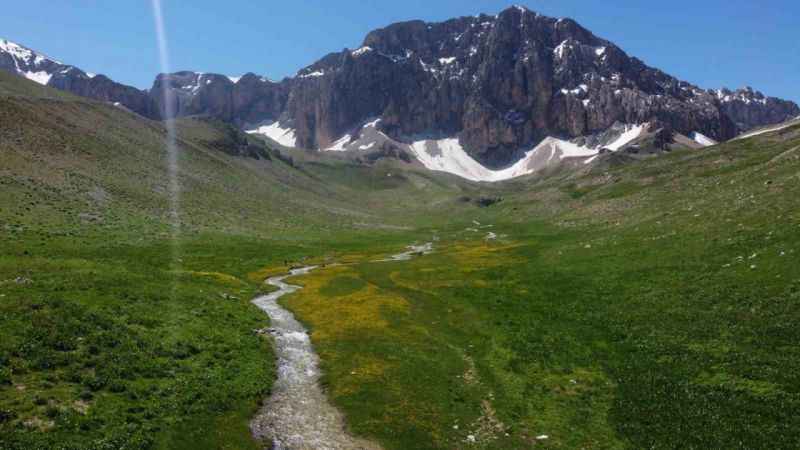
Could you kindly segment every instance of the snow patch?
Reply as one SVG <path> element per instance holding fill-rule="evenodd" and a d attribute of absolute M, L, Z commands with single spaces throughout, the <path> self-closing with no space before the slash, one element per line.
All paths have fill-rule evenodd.
<path fill-rule="evenodd" d="M 716 141 L 700 133 L 695 131 L 695 132 L 690 133 L 690 138 L 697 143 L 706 147 L 711 146 L 718 144 Z"/>
<path fill-rule="evenodd" d="M 383 119 L 379 118 L 372 121 L 368 122 L 364 124 L 363 128 L 377 128 L 377 126 L 381 121 Z"/>
<path fill-rule="evenodd" d="M 645 128 L 646 128 L 647 124 L 643 124 L 639 125 L 626 125 L 625 130 L 616 140 L 611 143 L 603 147 L 613 151 L 617 151 L 633 140 L 641 135 Z"/>
<path fill-rule="evenodd" d="M 325 75 L 325 71 L 320 70 L 309 73 L 300 75 L 299 77 L 302 78 L 310 78 L 321 77 Z"/>
<path fill-rule="evenodd" d="M 587 85 L 586 84 L 582 84 L 577 87 L 577 88 L 569 90 L 570 89 L 561 89 L 561 93 L 565 95 L 571 94 L 574 95 L 579 95 L 582 93 L 587 93 L 589 89 Z"/>
<path fill-rule="evenodd" d="M 253 129 L 246 130 L 246 133 L 251 134 L 257 134 L 265 136 L 277 142 L 281 145 L 288 147 L 296 147 L 297 143 L 296 134 L 294 128 L 282 127 L 280 123 L 276 121 L 267 125 L 263 125 Z"/>
<path fill-rule="evenodd" d="M 10 54 L 14 58 L 23 60 L 29 64 L 39 64 L 46 61 L 50 61 L 57 64 L 62 64 L 62 63 L 47 56 L 11 41 L 4 39 L 0 39 L 0 50 Z"/>
<path fill-rule="evenodd" d="M 352 138 L 351 134 L 347 134 L 342 137 L 323 150 L 324 151 L 347 151 L 346 146 L 351 142 Z"/>
<path fill-rule="evenodd" d="M 602 149 L 617 151 L 641 135 L 649 125 L 645 124 L 626 125 L 619 137 L 609 144 L 591 147 L 552 137 L 548 137 L 532 148 L 524 152 L 520 159 L 508 167 L 501 169 L 491 169 L 484 166 L 469 155 L 460 144 L 457 138 L 451 138 L 436 140 L 422 140 L 414 142 L 410 145 L 410 151 L 414 154 L 421 164 L 430 170 L 447 172 L 472 181 L 497 182 L 530 174 L 569 158 L 585 158 L 587 164 L 596 159 Z"/>
<path fill-rule="evenodd" d="M 558 59 L 562 59 L 564 56 L 565 51 L 572 48 L 572 46 L 569 42 L 569 39 L 563 41 L 554 49 L 554 53 L 555 55 Z"/>
<path fill-rule="evenodd" d="M 39 71 L 37 72 L 21 72 L 21 75 L 33 81 L 42 85 L 47 85 L 52 76 L 53 75 L 45 71 Z"/>
<path fill-rule="evenodd" d="M 351 52 L 352 55 L 357 57 L 372 51 L 374 50 L 370 47 L 368 46 L 364 46 L 360 48 Z"/>
<path fill-rule="evenodd" d="M 239 82 L 239 80 L 243 77 L 241 76 L 227 76 L 227 77 L 231 82 L 235 84 Z"/>
<path fill-rule="evenodd" d="M 424 166 L 430 170 L 447 172 L 472 181 L 497 182 L 530 174 L 542 168 L 542 158 L 546 159 L 545 165 L 553 159 L 559 160 L 572 157 L 586 157 L 595 155 L 598 151 L 566 141 L 549 137 L 533 148 L 525 152 L 522 158 L 507 168 L 495 170 L 485 167 L 466 153 L 457 138 L 417 141 L 411 144 L 410 150 Z"/>
<path fill-rule="evenodd" d="M 456 61 L 456 58 L 454 57 L 449 57 L 445 58 L 440 58 L 439 60 L 440 64 L 444 65 L 448 65 L 451 64 Z"/>

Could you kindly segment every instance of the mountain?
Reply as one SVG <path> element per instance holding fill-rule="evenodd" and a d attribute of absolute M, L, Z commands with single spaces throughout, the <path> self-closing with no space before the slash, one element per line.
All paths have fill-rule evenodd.
<path fill-rule="evenodd" d="M 284 146 L 318 150 L 341 151 L 363 161 L 390 155 L 474 180 L 495 181 L 527 174 L 565 163 L 590 162 L 605 151 L 625 151 L 635 155 L 647 155 L 675 148 L 700 148 L 731 139 L 751 129 L 785 121 L 800 114 L 800 108 L 792 102 L 766 96 L 748 87 L 737 91 L 703 89 L 651 67 L 570 19 L 554 19 L 515 5 L 497 14 L 458 18 L 438 23 L 415 21 L 398 23 L 368 33 L 359 49 L 331 53 L 289 78 L 276 82 L 251 73 L 238 77 L 186 71 L 158 75 L 149 92 L 137 90 L 62 64 L 20 46 L 0 54 L 0 67 L 46 84 L 96 99 L 118 102 L 150 119 L 165 116 L 164 84 L 172 92 L 177 116 L 208 116 L 231 123 L 251 133 L 265 136 Z"/>
<path fill-rule="evenodd" d="M 98 100 L 125 105 L 129 109 L 147 117 L 154 118 L 158 117 L 155 105 L 147 92 L 115 82 L 104 75 L 98 75 L 86 72 L 74 66 L 68 65 L 16 43 L 0 38 L 0 70 L 25 77 L 42 85 L 53 87 L 78 95 Z"/>
<path fill-rule="evenodd" d="M 377 123 L 379 131 L 406 151 L 435 142 L 436 149 L 417 156 L 421 161 L 436 157 L 457 143 L 457 151 L 489 171 L 506 170 L 521 161 L 543 142 L 568 142 L 560 147 L 564 155 L 573 144 L 584 149 L 579 154 L 597 155 L 607 143 L 614 143 L 618 150 L 630 142 L 620 143 L 613 130 L 644 128 L 661 143 L 705 146 L 730 139 L 751 128 L 783 121 L 798 114 L 797 104 L 756 94 L 730 97 L 683 82 L 626 54 L 620 47 L 595 35 L 572 20 L 545 17 L 522 7 L 512 7 L 495 16 L 464 17 L 440 23 L 414 21 L 399 23 L 368 33 L 360 48 L 331 54 L 298 72 L 297 76 L 262 88 L 276 103 L 272 109 L 253 112 L 246 102 L 236 104 L 235 87 L 226 77 L 208 77 L 203 84 L 181 84 L 187 73 L 159 76 L 156 85 L 165 77 L 175 78 L 181 110 L 188 114 L 211 113 L 286 145 L 312 149 L 348 150 L 381 147 L 378 142 L 367 142 L 359 138 L 365 124 Z M 210 108 L 202 106 L 212 98 L 223 103 Z M 463 166 L 456 158 L 449 165 Z"/>

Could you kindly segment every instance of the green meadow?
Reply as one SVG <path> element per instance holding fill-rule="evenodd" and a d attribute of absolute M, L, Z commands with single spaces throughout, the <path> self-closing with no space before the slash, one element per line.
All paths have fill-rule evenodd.
<path fill-rule="evenodd" d="M 388 449 L 647 448 L 800 448 L 800 212 L 800 126 L 699 151 L 676 151 L 657 158 L 623 164 L 610 157 L 595 166 L 548 173 L 495 185 L 480 185 L 389 161 L 367 166 L 345 160 L 292 152 L 241 134 L 224 124 L 194 119 L 179 120 L 181 205 L 179 239 L 172 240 L 162 126 L 113 107 L 69 96 L 0 73 L 0 341 L 0 449 L 257 449 L 247 426 L 276 378 L 270 340 L 257 333 L 269 319 L 249 301 L 268 288 L 262 281 L 300 265 L 319 264 L 320 269 L 290 281 L 306 288 L 281 300 L 308 328 L 322 363 L 324 388 L 355 434 L 373 439 Z M 406 261 L 377 262 L 413 243 L 433 242 L 435 252 Z"/>

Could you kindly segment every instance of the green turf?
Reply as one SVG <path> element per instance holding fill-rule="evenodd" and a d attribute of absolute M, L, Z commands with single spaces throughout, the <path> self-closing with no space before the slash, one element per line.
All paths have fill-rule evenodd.
<path fill-rule="evenodd" d="M 698 151 L 682 151 L 627 164 L 601 160 L 599 164 L 485 187 L 389 161 L 368 167 L 342 159 L 295 153 L 249 138 L 224 125 L 194 118 L 179 121 L 181 205 L 179 242 L 170 241 L 163 127 L 117 108 L 77 98 L 0 73 L 0 373 L 0 448 L 209 448 L 255 448 L 247 424 L 274 381 L 271 347 L 255 330 L 269 325 L 265 315 L 249 303 L 267 278 L 304 263 L 323 267 L 293 281 L 307 288 L 282 300 L 308 325 L 321 360 L 328 397 L 345 413 L 351 432 L 373 438 L 389 449 L 517 448 L 800 448 L 800 334 L 800 268 L 795 262 L 800 251 L 800 127 Z M 436 252 L 405 262 L 376 262 L 414 242 L 434 241 Z M 480 198 L 502 199 L 487 207 L 476 206 Z"/>

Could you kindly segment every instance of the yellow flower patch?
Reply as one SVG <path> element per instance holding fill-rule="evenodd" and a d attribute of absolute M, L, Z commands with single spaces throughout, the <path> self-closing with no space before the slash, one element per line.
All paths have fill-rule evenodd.
<path fill-rule="evenodd" d="M 312 340 L 319 342 L 349 336 L 362 336 L 366 334 L 388 334 L 388 322 L 386 316 L 391 313 L 408 313 L 408 304 L 405 299 L 393 293 L 386 292 L 371 284 L 365 284 L 364 288 L 345 296 L 331 297 L 321 294 L 320 290 L 334 278 L 344 276 L 359 277 L 358 272 L 347 266 L 331 266 L 288 281 L 294 284 L 301 285 L 305 288 L 288 297 L 286 301 L 289 307 L 301 321 L 308 325 L 312 333 Z"/>

